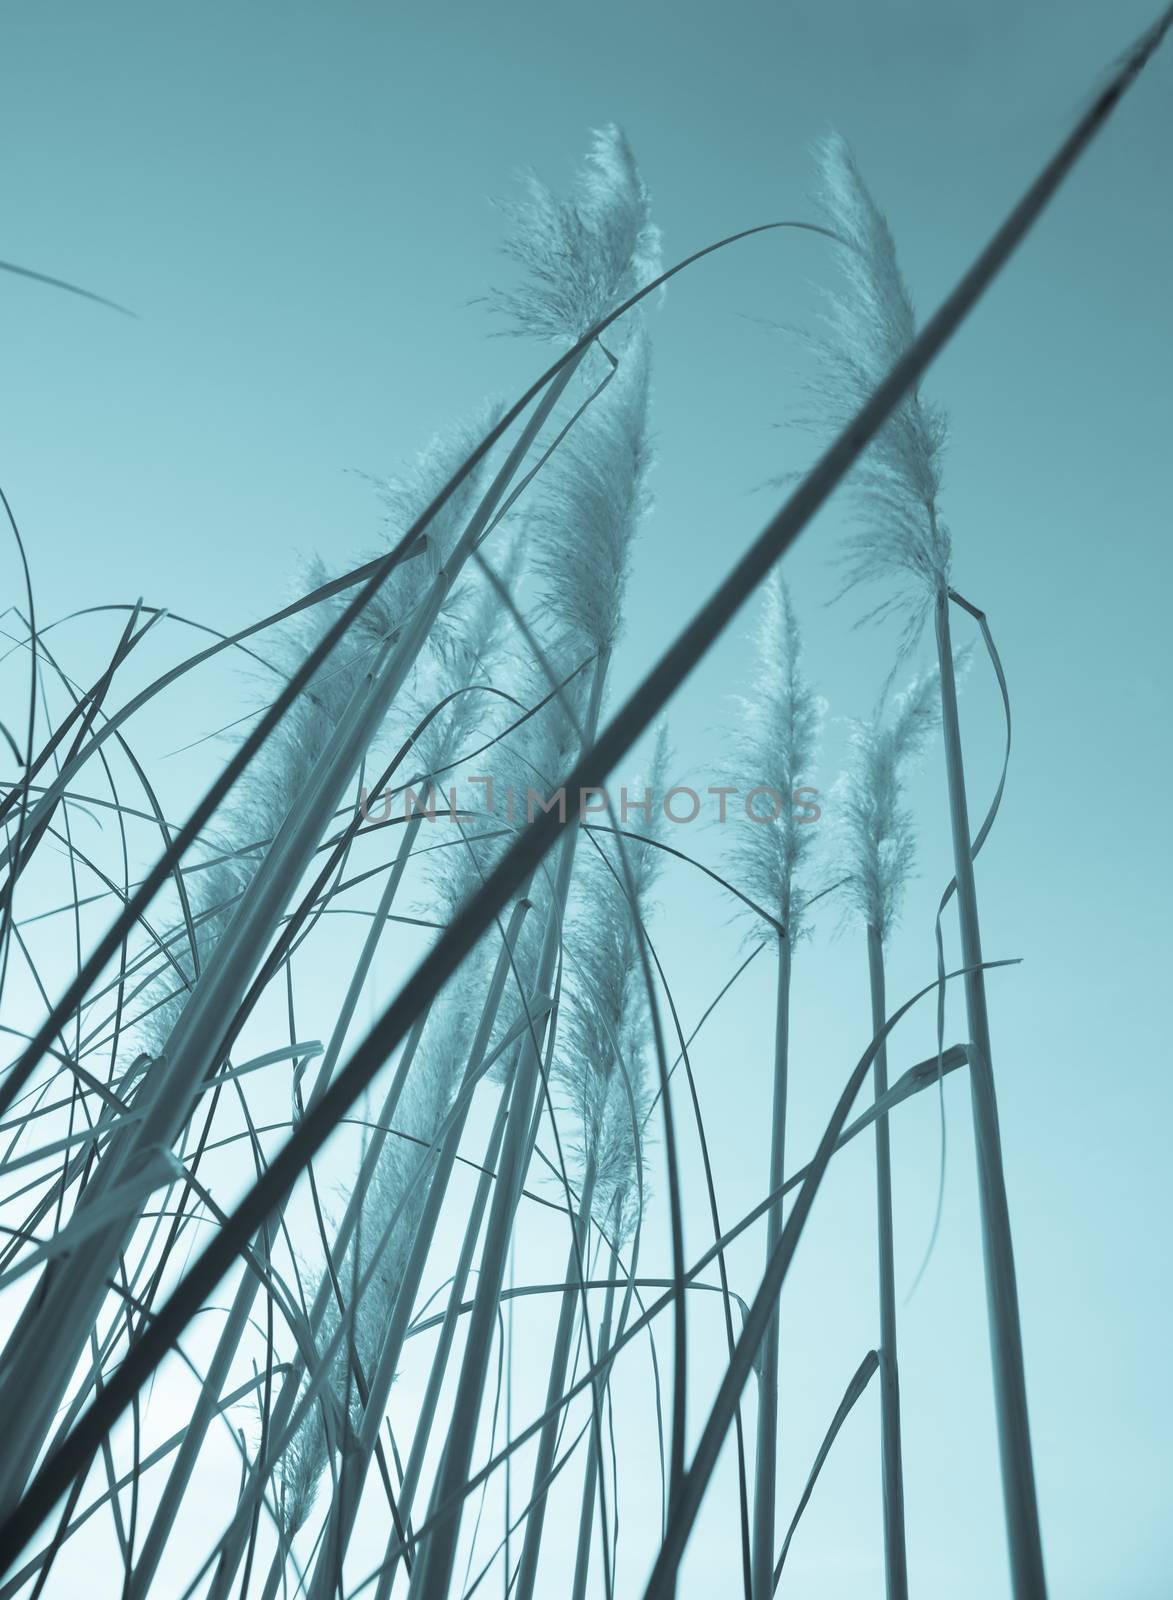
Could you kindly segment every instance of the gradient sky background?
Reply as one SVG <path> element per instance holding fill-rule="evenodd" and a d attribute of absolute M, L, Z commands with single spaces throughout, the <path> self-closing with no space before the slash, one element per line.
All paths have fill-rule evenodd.
<path fill-rule="evenodd" d="M 506 5 L 65 5 L 6 11 L 0 24 L 0 257 L 80 282 L 136 309 L 136 323 L 10 277 L 0 278 L 0 473 L 30 551 L 41 617 L 138 597 L 229 630 L 281 603 L 306 553 L 348 566 L 378 537 L 378 507 L 357 470 L 382 473 L 487 393 L 514 394 L 544 354 L 501 339 L 473 298 L 509 276 L 491 197 L 526 163 L 563 187 L 592 127 L 614 118 L 628 130 L 651 189 L 669 260 L 739 227 L 809 212 L 810 141 L 832 126 L 847 134 L 892 225 L 917 303 L 930 309 L 1057 142 L 1115 54 L 1152 18 L 1138 0 L 992 0 L 980 7 L 891 0 L 569 7 L 512 0 Z M 994 1036 L 1049 1572 L 1062 1600 L 1155 1600 L 1172 1592 L 1168 1257 L 1170 1085 L 1161 992 L 1167 990 L 1169 853 L 1168 636 L 1173 211 L 1168 197 L 1173 59 L 1167 47 L 930 379 L 953 427 L 946 495 L 959 590 L 988 612 L 1012 688 L 1016 745 L 1003 814 L 980 865 L 987 956 L 1022 956 L 1024 965 L 990 980 Z M 638 549 L 614 690 L 631 685 L 754 534 L 775 499 L 758 485 L 802 461 L 803 438 L 776 430 L 799 406 L 800 361 L 754 319 L 801 322 L 831 261 L 821 241 L 785 233 L 749 241 L 683 276 L 654 316 L 657 509 Z M 926 1278 L 901 1317 L 913 1591 L 968 1600 L 1006 1592 L 967 1097 L 960 1076 L 948 1085 L 949 1151 L 943 1233 Z M 827 1182 L 786 1296 L 782 1526 L 845 1382 L 875 1333 L 871 1152 L 862 1140 Z M 698 1044 L 696 1065 L 725 1216 L 741 1216 L 764 1187 L 771 1010 L 764 960 Z M 783 1592 L 825 1600 L 881 1594 L 875 1396 L 844 1429 L 795 1543 Z M 863 951 L 829 920 L 797 964 L 792 1156 L 808 1151 L 868 1033 Z M 828 609 L 842 508 L 830 507 L 785 564 L 808 634 L 808 663 L 836 718 L 867 712 L 890 659 L 892 636 L 853 628 L 855 599 Z M 690 1024 L 738 961 L 740 932 L 718 897 L 685 872 L 665 878 L 660 948 Z M 696 673 L 671 710 L 681 781 L 720 781 L 722 730 L 749 658 L 746 616 Z M 923 823 L 921 865 L 890 967 L 894 1002 L 933 976 L 932 910 L 950 869 L 937 757 L 913 786 Z M 898 1278 L 910 1285 L 931 1225 L 938 1165 L 936 1105 L 925 1095 L 896 1122 Z M 253 686 L 229 671 L 187 681 L 142 725 L 138 751 L 154 759 L 247 711 Z M 735 1547 L 727 1460 L 685 1564 L 684 1596 L 733 1592 Z M 1002 726 L 993 675 L 977 661 L 963 703 L 974 811 L 981 812 L 997 776 Z M 653 1533 L 655 1456 L 633 1431 L 624 1594 L 635 1594 Z M 698 1427 L 720 1372 L 722 1337 L 716 1308 L 696 1311 L 692 1416 Z M 180 814 L 224 751 L 210 745 L 158 768 L 169 809 Z M 688 1146 L 690 1255 L 704 1248 L 707 1224 L 694 1140 Z M 933 1048 L 928 1012 L 902 1032 L 894 1072 Z M 661 1183 L 646 1268 L 667 1260 Z M 740 1256 L 734 1285 L 750 1296 L 761 1264 L 756 1246 Z M 78 654 L 110 635 L 109 621 L 64 633 Z M 176 632 L 156 647 L 155 670 L 193 646 Z M 716 863 L 721 837 L 692 830 L 688 847 Z M 6 543 L 0 604 L 21 599 Z M 832 781 L 843 729 L 832 719 L 823 786 Z"/>

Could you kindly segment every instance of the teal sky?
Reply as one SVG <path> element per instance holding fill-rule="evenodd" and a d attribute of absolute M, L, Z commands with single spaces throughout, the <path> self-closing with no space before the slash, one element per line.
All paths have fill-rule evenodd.
<path fill-rule="evenodd" d="M 1152 16 L 1137 0 L 992 0 L 980 7 L 909 0 L 553 5 L 129 5 L 7 8 L 0 26 L 0 258 L 78 282 L 135 309 L 135 322 L 16 278 L 0 277 L 0 474 L 30 552 L 41 618 L 139 597 L 227 631 L 281 603 L 306 553 L 349 566 L 378 537 L 378 507 L 360 473 L 383 473 L 488 393 L 514 394 L 546 359 L 537 348 L 498 338 L 477 296 L 510 277 L 493 197 L 524 164 L 563 187 L 593 125 L 622 122 L 640 158 L 670 261 L 736 228 L 810 213 L 811 141 L 833 126 L 847 135 L 892 226 L 918 305 L 932 308 L 1068 128 L 1106 66 Z M 1016 1239 L 1048 1571 L 1060 1600 L 1158 1600 L 1173 1588 L 1168 1252 L 1170 1087 L 1165 1010 L 1169 868 L 1168 632 L 1173 214 L 1168 197 L 1173 57 L 1165 49 L 929 380 L 953 425 L 945 497 L 960 591 L 987 612 L 1011 682 L 1015 746 L 1004 811 L 979 866 L 987 954 L 1024 963 L 991 981 L 995 1060 Z M 638 549 L 613 691 L 629 688 L 745 546 L 777 498 L 761 484 L 804 461 L 802 436 L 779 429 L 802 405 L 794 346 L 759 325 L 808 318 L 831 259 L 818 239 L 777 233 L 747 242 L 683 275 L 654 314 L 657 508 Z M 967 1101 L 960 1076 L 947 1086 L 948 1160 L 942 1236 L 926 1277 L 901 1316 L 913 1590 L 967 1600 L 1006 1592 Z M 782 1526 L 846 1380 L 875 1336 L 871 1153 L 861 1142 L 828 1180 L 786 1294 Z M 771 988 L 763 960 L 698 1042 L 695 1064 L 725 1217 L 740 1217 L 765 1187 Z M 845 1428 L 796 1539 L 782 1592 L 822 1600 L 881 1595 L 877 1413 L 871 1396 Z M 803 1159 L 868 1036 L 864 952 L 829 920 L 797 960 L 792 1158 Z M 827 609 L 843 510 L 831 505 L 787 562 L 813 674 L 831 706 L 823 786 L 834 779 L 844 717 L 867 712 L 891 659 L 892 635 L 854 629 L 856 598 Z M 726 905 L 684 870 L 664 882 L 660 950 L 690 1026 L 740 957 Z M 746 616 L 696 673 L 671 710 L 681 781 L 720 782 L 723 732 L 749 662 Z M 933 977 L 932 911 L 950 869 L 938 756 L 913 784 L 923 824 L 920 869 L 890 961 L 893 1004 Z M 936 1104 L 928 1097 L 900 1111 L 896 1139 L 898 1277 L 910 1285 L 932 1223 L 939 1155 Z M 138 752 L 153 759 L 245 713 L 255 687 L 221 670 L 185 684 L 143 723 Z M 732 1478 L 725 1460 L 684 1570 L 683 1597 L 733 1592 Z M 975 659 L 963 702 L 973 811 L 983 811 L 1000 762 L 1000 701 L 987 664 Z M 637 1594 L 653 1539 L 655 1450 L 636 1428 L 620 1440 L 632 1482 L 622 1594 Z M 696 1310 L 692 1417 L 699 1428 L 724 1356 L 717 1309 Z M 180 815 L 224 751 L 213 743 L 159 768 L 165 802 Z M 694 1139 L 686 1135 L 689 1255 L 705 1248 L 707 1220 Z M 928 1011 L 901 1033 L 894 1071 L 931 1051 Z M 109 620 L 56 636 L 79 663 L 111 632 Z M 668 1259 L 661 1180 L 646 1267 Z M 758 1245 L 738 1256 L 735 1286 L 749 1298 L 761 1265 Z M 153 646 L 155 671 L 192 645 L 178 629 Z M 9 546 L 0 559 L 0 605 L 21 600 Z M 717 864 L 721 835 L 692 829 L 686 847 Z M 535 1230 L 532 1251 L 552 1269 L 562 1241 Z M 645 1423 L 647 1372 L 630 1380 Z"/>

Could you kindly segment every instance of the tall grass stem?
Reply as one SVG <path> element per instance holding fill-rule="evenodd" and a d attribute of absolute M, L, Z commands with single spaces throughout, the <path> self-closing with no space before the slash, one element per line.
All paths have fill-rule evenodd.
<path fill-rule="evenodd" d="M 962 959 L 966 971 L 963 985 L 969 1029 L 969 1070 L 976 1150 L 978 1187 L 998 1440 L 1014 1600 L 1045 1600 L 1046 1585 L 1030 1431 L 1016 1274 L 997 1108 L 975 882 L 954 667 L 950 635 L 948 593 L 938 591 L 935 613 L 945 755 Z"/>

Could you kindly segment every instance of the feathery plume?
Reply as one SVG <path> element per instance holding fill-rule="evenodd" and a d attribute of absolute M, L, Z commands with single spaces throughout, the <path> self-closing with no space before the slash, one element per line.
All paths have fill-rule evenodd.
<path fill-rule="evenodd" d="M 619 630 L 632 541 L 647 506 L 649 348 L 642 330 L 631 338 L 611 382 L 583 415 L 543 472 L 541 494 L 527 517 L 525 529 L 529 563 L 539 587 L 538 603 L 543 634 L 552 639 L 547 654 L 560 678 L 591 655 L 606 656 Z M 552 805 L 580 746 L 574 723 L 585 717 L 592 674 L 588 668 L 498 747 L 495 815 L 509 830 L 524 825 L 530 814 L 530 789 L 539 797 L 533 804 Z M 537 872 L 528 893 L 536 909 L 523 926 L 517 954 L 518 972 L 534 970 L 549 907 L 548 870 Z M 470 890 L 509 840 L 476 845 L 477 857 L 442 864 L 440 871 L 473 872 L 463 883 Z M 534 705 L 550 694 L 551 683 L 532 666 L 525 671 L 523 701 Z M 512 984 L 496 1021 L 501 1036 L 523 1015 L 521 998 Z M 569 815 L 576 809 L 579 796 L 567 793 L 563 802 Z"/>
<path fill-rule="evenodd" d="M 738 885 L 782 923 L 792 946 L 802 934 L 801 896 L 795 894 L 797 876 L 815 843 L 811 825 L 799 819 L 792 797 L 796 789 L 808 784 L 813 770 L 824 709 L 803 671 L 801 638 L 786 584 L 776 568 L 763 585 L 763 601 L 752 680 L 753 693 L 741 700 L 742 717 L 736 739 L 734 757 L 744 792 L 761 791 L 752 802 L 756 820 L 744 819 L 735 831 L 731 857 Z M 779 812 L 771 821 L 767 817 L 774 808 Z"/>
<path fill-rule="evenodd" d="M 868 191 L 846 140 L 834 133 L 817 146 L 817 200 L 826 223 L 844 242 L 837 256 L 843 279 L 840 290 L 828 293 L 821 331 L 804 335 L 816 358 L 816 372 L 810 386 L 816 413 L 800 425 L 829 437 L 843 428 L 915 337 L 915 316 L 887 223 Z M 845 572 L 842 593 L 863 585 L 894 581 L 897 589 L 869 614 L 872 619 L 907 610 L 901 657 L 913 647 L 923 628 L 935 592 L 949 583 L 950 538 L 938 508 L 947 429 L 944 415 L 915 390 L 900 405 L 853 470 L 850 480 L 859 527 L 846 541 L 840 560 Z"/>
<path fill-rule="evenodd" d="M 933 669 L 914 679 L 895 701 L 887 718 L 879 710 L 870 720 L 853 722 L 850 734 L 851 759 L 847 770 L 836 786 L 833 812 L 844 858 L 850 874 L 843 891 L 850 910 L 867 927 L 873 928 L 885 942 L 898 918 L 903 893 L 915 859 L 915 832 L 911 813 L 901 800 L 906 772 L 921 753 L 940 721 L 940 673 Z"/>
<path fill-rule="evenodd" d="M 641 1135 L 650 1098 L 646 1059 L 648 999 L 638 947 L 664 857 L 654 844 L 663 831 L 663 812 L 656 807 L 650 823 L 639 825 L 644 838 L 624 837 L 623 848 L 631 878 L 632 899 L 615 841 L 596 835 L 599 850 L 586 852 L 568 938 L 568 981 L 555 1072 L 569 1098 L 581 1131 L 577 1154 L 584 1169 L 592 1161 L 596 1172 L 592 1211 L 598 1219 L 617 1214 L 623 1236 L 633 1226 L 646 1194 L 642 1189 Z M 649 780 L 635 785 L 657 796 L 663 792 L 669 757 L 666 726 L 658 731 Z"/>
<path fill-rule="evenodd" d="M 742 701 L 743 711 L 735 748 L 748 813 L 735 833 L 731 855 L 734 880 L 786 929 L 777 942 L 778 965 L 769 1178 L 770 1192 L 778 1190 L 783 1182 L 789 1070 L 789 1010 L 793 950 L 803 931 L 803 895 L 798 888 L 797 877 L 815 842 L 812 827 L 799 818 L 794 792 L 810 782 L 824 708 L 803 671 L 801 639 L 787 588 L 777 565 L 765 581 L 752 682 L 754 694 Z M 771 1592 L 777 1475 L 780 1331 L 776 1307 L 761 1350 L 752 1539 L 753 1592 L 765 1596 Z M 775 1207 L 767 1217 L 767 1260 L 779 1242 L 782 1225 L 781 1210 Z"/>
<path fill-rule="evenodd" d="M 493 825 L 502 829 L 501 837 L 475 845 L 476 858 L 465 852 L 466 862 L 452 864 L 456 872 L 466 871 L 465 892 L 471 892 L 532 816 L 544 808 L 564 807 L 567 817 L 577 809 L 578 796 L 560 789 L 579 749 L 579 737 L 573 722 L 583 723 L 589 691 L 589 674 L 583 672 L 563 690 L 568 709 L 555 697 L 496 748 Z M 553 910 L 552 887 L 553 864 L 548 861 L 537 870 L 525 893 L 533 908 L 522 927 L 514 953 L 515 977 L 510 979 L 498 1010 L 493 1037 L 496 1045 L 525 1017 L 549 917 Z M 524 670 L 520 698 L 530 706 L 549 695 L 549 683 L 533 666 Z M 500 1058 L 492 1070 L 494 1077 L 504 1077 L 515 1059 L 512 1050 Z M 559 659 L 554 669 L 564 676 L 571 670 L 566 659 Z"/>
<path fill-rule="evenodd" d="M 611 646 L 619 632 L 632 543 L 640 522 L 650 508 L 647 480 L 651 462 L 649 431 L 650 350 L 646 333 L 641 326 L 632 335 L 608 384 L 580 418 L 543 474 L 542 489 L 527 524 L 536 538 L 531 564 L 541 588 L 541 611 L 549 626 L 570 636 L 569 649 L 584 643 L 599 651 Z"/>
<path fill-rule="evenodd" d="M 193 878 L 192 909 L 200 968 L 210 958 L 240 897 L 261 863 L 267 841 L 274 839 L 294 799 L 303 791 L 319 758 L 383 644 L 406 622 L 460 533 L 483 487 L 484 467 L 469 475 L 436 515 L 427 529 L 425 555 L 398 565 L 350 627 L 347 634 L 286 713 L 244 775 L 221 825 L 206 845 L 220 860 Z M 492 404 L 470 421 L 434 437 L 397 477 L 382 484 L 381 493 L 389 511 L 385 547 L 393 547 L 492 424 L 499 408 Z M 281 671 L 290 675 L 322 637 L 353 597 L 346 591 L 296 615 L 274 631 L 268 656 Z M 156 1007 L 142 1024 L 142 1047 L 154 1056 L 162 1053 L 186 997 L 181 990 Z M 329 577 L 322 561 L 314 560 L 305 575 L 308 587 L 319 587 Z M 195 969 L 185 942 L 176 958 L 187 979 L 194 979 Z M 168 969 L 159 982 L 173 987 L 176 976 Z"/>
<path fill-rule="evenodd" d="M 523 175 L 522 197 L 501 203 L 513 226 L 504 248 L 526 274 L 521 287 L 491 293 L 490 307 L 510 319 L 512 333 L 570 345 L 660 271 L 660 238 L 650 216 L 650 199 L 625 136 L 615 125 L 608 125 L 593 133 L 586 157 L 567 199 L 559 198 L 532 173 Z"/>
<path fill-rule="evenodd" d="M 970 1074 L 996 1405 L 1013 1592 L 1017 1597 L 1045 1593 L 1012 1237 L 1002 1158 L 977 901 L 950 628 L 950 538 L 938 511 L 945 420 L 914 391 L 903 402 L 858 464 L 853 477 L 863 524 L 844 549 L 845 589 L 880 580 L 894 587 L 873 614 L 906 613 L 899 660 L 911 651 L 932 613 L 940 673 L 941 709 L 961 951 L 967 974 L 964 990 L 971 1055 Z M 823 354 L 821 389 L 830 422 L 853 411 L 913 340 L 912 306 L 898 269 L 892 238 L 842 139 L 830 138 L 819 151 L 824 211 L 849 245 L 843 256 L 847 286 L 832 302 L 828 337 L 814 341 Z"/>

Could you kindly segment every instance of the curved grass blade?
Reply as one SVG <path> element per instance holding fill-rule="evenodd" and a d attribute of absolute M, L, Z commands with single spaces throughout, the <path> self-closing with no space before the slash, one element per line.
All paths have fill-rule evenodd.
<path fill-rule="evenodd" d="M 138 313 L 100 294 L 68 281 L 6 261 L 0 261 L 0 271 L 54 288 L 103 306 L 138 321 Z"/>
<path fill-rule="evenodd" d="M 836 1411 L 817 1454 L 782 1546 L 773 1572 L 772 1593 L 777 1590 L 785 1560 L 796 1529 L 812 1493 L 823 1465 L 846 1418 L 866 1389 L 879 1364 L 879 1357 L 874 1349 L 867 1354 L 853 1376 Z"/>

